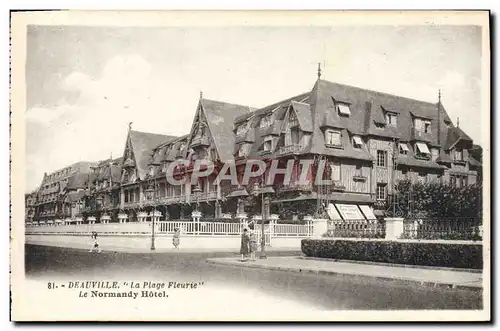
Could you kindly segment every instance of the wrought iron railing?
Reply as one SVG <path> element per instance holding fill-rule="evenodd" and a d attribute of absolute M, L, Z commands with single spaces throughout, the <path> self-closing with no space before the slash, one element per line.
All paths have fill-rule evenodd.
<path fill-rule="evenodd" d="M 482 225 L 480 219 L 476 218 L 408 218 L 404 220 L 403 239 L 417 239 L 440 240 L 482 240 Z"/>
<path fill-rule="evenodd" d="M 375 219 L 365 220 L 367 219 L 351 219 L 347 220 L 333 220 L 329 221 L 328 226 L 328 230 L 326 236 L 330 237 L 349 238 L 384 238 L 386 229 L 385 226 L 385 222 L 381 222 Z"/>
<path fill-rule="evenodd" d="M 300 153 L 303 149 L 303 146 L 300 144 L 291 144 L 291 145 L 280 147 L 278 151 L 278 155 L 283 155 Z"/>

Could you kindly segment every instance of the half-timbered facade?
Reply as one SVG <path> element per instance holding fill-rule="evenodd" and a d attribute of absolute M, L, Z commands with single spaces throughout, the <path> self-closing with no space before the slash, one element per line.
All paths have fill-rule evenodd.
<path fill-rule="evenodd" d="M 326 210 L 331 204 L 344 206 L 338 211 L 349 214 L 350 206 L 361 206 L 360 210 L 372 210 L 377 201 L 386 201 L 398 181 L 405 179 L 415 182 L 437 182 L 460 186 L 476 183 L 481 164 L 469 154 L 473 147 L 471 138 L 457 125 L 453 124 L 439 98 L 435 104 L 326 81 L 318 78 L 310 91 L 259 109 L 207 99 L 200 97 L 190 130 L 185 136 L 177 137 L 129 130 L 122 157 L 99 162 L 93 169 L 91 180 L 86 182 L 85 194 L 75 185 L 73 195 L 67 195 L 72 209 L 85 196 L 85 219 L 100 221 L 147 221 L 153 211 L 159 211 L 164 219 L 190 218 L 192 211 L 199 211 L 207 218 L 230 214 L 235 215 L 254 211 L 259 205 L 254 198 L 266 188 L 270 202 L 270 209 L 278 213 L 307 202 L 318 210 Z M 57 210 L 53 204 L 54 182 L 45 176 L 38 197 L 43 205 L 41 217 L 54 216 Z M 245 185 L 240 183 L 248 162 L 255 159 L 264 161 L 268 166 L 264 174 Z M 212 164 L 214 168 L 211 176 L 193 179 L 193 168 L 196 160 L 204 160 Z M 235 166 L 239 183 L 235 184 L 228 180 L 220 182 L 215 180 L 224 165 L 229 163 Z M 279 160 L 278 166 L 282 170 L 291 164 L 290 181 L 284 182 L 285 174 L 278 174 L 272 182 L 267 181 L 272 160 Z M 329 180 L 328 184 L 317 182 L 317 178 Z M 168 175 L 177 180 L 177 185 L 168 180 Z M 79 212 L 71 209 L 70 215 L 75 216 Z M 312 162 L 310 167 L 304 168 L 305 162 Z M 186 160 L 181 164 L 175 162 L 179 159 Z"/>

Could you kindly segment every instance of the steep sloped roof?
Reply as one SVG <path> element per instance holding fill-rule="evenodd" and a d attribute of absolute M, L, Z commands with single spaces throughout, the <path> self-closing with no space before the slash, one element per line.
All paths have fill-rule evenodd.
<path fill-rule="evenodd" d="M 201 99 L 200 102 L 207 120 L 211 134 L 219 155 L 222 162 L 228 161 L 233 159 L 233 155 L 232 152 L 234 147 L 235 139 L 232 125 L 237 117 L 251 112 L 248 106 L 239 105 L 206 99 Z"/>
<path fill-rule="evenodd" d="M 75 190 L 79 188 L 84 188 L 88 186 L 88 183 L 90 175 L 89 173 L 82 173 L 78 172 L 71 176 L 68 180 L 67 189 L 70 190 Z"/>
<path fill-rule="evenodd" d="M 444 147 L 447 150 L 451 149 L 458 141 L 462 140 L 470 142 L 472 142 L 472 140 L 461 128 L 457 127 L 452 127 L 448 129 L 447 135 Z"/>
<path fill-rule="evenodd" d="M 177 137 L 168 135 L 156 134 L 152 133 L 142 132 L 131 130 L 130 135 L 133 151 L 136 161 L 136 165 L 140 179 L 143 180 L 148 172 L 148 164 L 150 160 L 152 151 L 156 147 L 160 144 L 164 142 L 176 139 Z"/>
<path fill-rule="evenodd" d="M 249 113 L 236 117 L 234 121 L 237 125 L 247 120 L 251 117 L 259 117 L 267 114 L 271 112 L 277 108 L 285 107 L 289 105 L 291 101 L 307 102 L 309 98 L 309 93 L 311 92 L 307 92 L 292 97 L 255 110 L 250 109 Z"/>
<path fill-rule="evenodd" d="M 317 91 L 317 96 L 315 106 L 315 110 L 320 113 L 329 112 L 333 112 L 332 116 L 338 119 L 343 126 L 353 133 L 365 133 L 380 136 L 393 137 L 397 137 L 403 140 L 410 140 L 411 131 L 413 124 L 413 117 L 417 116 L 434 120 L 432 124 L 431 132 L 433 139 L 433 144 L 437 144 L 437 130 L 438 104 L 421 101 L 346 85 L 323 80 L 319 80 L 316 87 Z M 384 112 L 395 112 L 398 116 L 398 123 L 396 128 L 388 126 L 382 129 L 376 127 L 374 122 L 385 123 Z M 339 116 L 333 107 L 335 103 L 348 103 L 352 114 L 349 117 Z M 449 121 L 449 117 L 445 110 L 441 104 L 441 131 L 445 130 L 445 121 Z M 367 103 L 370 105 L 371 111 L 367 111 Z M 365 116 L 372 117 L 367 121 Z"/>
<path fill-rule="evenodd" d="M 293 108 L 296 112 L 298 121 L 301 129 L 302 130 L 306 132 L 313 132 L 312 119 L 310 105 L 302 102 L 292 101 L 291 103 Z"/>

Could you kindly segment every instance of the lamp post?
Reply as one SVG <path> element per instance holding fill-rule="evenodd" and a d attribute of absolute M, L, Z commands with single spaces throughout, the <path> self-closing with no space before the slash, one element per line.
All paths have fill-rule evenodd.
<path fill-rule="evenodd" d="M 260 259 L 267 259 L 266 253 L 265 250 L 265 233 L 264 226 L 265 220 L 267 216 L 266 210 L 267 202 L 264 197 L 265 193 L 273 193 L 274 191 L 271 187 L 265 188 L 264 186 L 260 186 L 257 182 L 254 185 L 254 192 L 253 192 L 255 196 L 261 195 L 262 213 L 261 234 L 261 250 Z"/>
<path fill-rule="evenodd" d="M 155 250 L 155 222 L 156 212 L 156 208 L 154 208 L 152 217 L 151 222 L 152 231 L 151 232 L 151 243 L 150 250 Z M 147 200 L 151 201 L 152 200 L 153 200 L 156 194 L 156 190 L 150 185 L 145 191 Z"/>
<path fill-rule="evenodd" d="M 198 184 L 193 190 L 193 192 L 195 199 L 195 211 L 198 211 L 199 203 L 199 195 L 201 191 L 201 189 Z"/>

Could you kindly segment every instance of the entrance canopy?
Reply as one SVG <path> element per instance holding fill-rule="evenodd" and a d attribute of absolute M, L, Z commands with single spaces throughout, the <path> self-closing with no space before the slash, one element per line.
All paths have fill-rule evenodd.
<path fill-rule="evenodd" d="M 357 205 L 351 204 L 337 204 L 335 205 L 340 213 L 340 214 L 344 220 L 364 220 L 365 218 L 361 212 Z"/>

